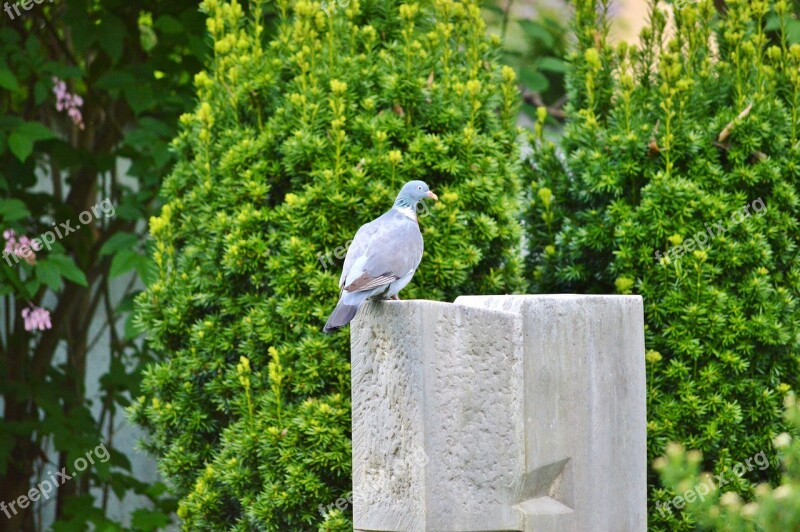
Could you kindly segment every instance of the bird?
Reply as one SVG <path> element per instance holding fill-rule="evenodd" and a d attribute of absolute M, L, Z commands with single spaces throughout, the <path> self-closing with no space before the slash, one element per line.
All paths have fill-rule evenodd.
<path fill-rule="evenodd" d="M 427 197 L 438 202 L 438 196 L 431 191 L 425 181 L 413 180 L 405 184 L 400 191 L 391 209 L 376 219 L 361 226 L 352 241 L 346 254 L 339 284 L 341 297 L 323 329 L 328 334 L 347 325 L 353 318 L 366 299 L 399 299 L 398 294 L 411 280 L 421 261 L 424 245 L 417 218 L 417 205 Z"/>

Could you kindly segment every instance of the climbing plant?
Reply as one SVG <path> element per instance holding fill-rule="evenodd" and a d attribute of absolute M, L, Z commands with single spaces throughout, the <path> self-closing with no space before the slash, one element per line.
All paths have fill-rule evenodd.
<path fill-rule="evenodd" d="M 147 531 L 167 524 L 176 505 L 161 483 L 147 484 L 137 477 L 119 439 L 120 409 L 128 405 L 138 386 L 142 365 L 153 357 L 141 344 L 130 320 L 133 297 L 150 271 L 145 249 L 146 219 L 157 204 L 158 185 L 175 160 L 169 149 L 179 115 L 193 106 L 192 76 L 200 67 L 206 52 L 204 21 L 193 1 L 160 2 L 147 0 L 136 2 L 70 0 L 66 2 L 7 2 L 0 14 L 0 253 L 0 388 L 3 420 L 0 432 L 0 502 L 10 505 L 57 471 L 76 472 L 72 465 L 101 443 L 110 454 L 79 475 L 63 480 L 44 496 L 6 508 L 0 514 L 0 528 L 10 530 L 54 530 L 120 529 L 126 525 Z M 113 515 L 114 501 L 130 495 L 143 496 L 124 520 Z"/>

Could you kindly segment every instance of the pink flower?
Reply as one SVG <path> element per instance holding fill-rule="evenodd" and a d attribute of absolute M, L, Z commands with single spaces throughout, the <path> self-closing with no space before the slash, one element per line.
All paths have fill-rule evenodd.
<path fill-rule="evenodd" d="M 26 331 L 40 330 L 41 331 L 53 328 L 49 311 L 43 308 L 30 304 L 30 306 L 23 309 L 21 313 L 24 320 L 24 327 Z"/>
<path fill-rule="evenodd" d="M 72 94 L 68 90 L 65 82 L 56 77 L 53 77 L 53 92 L 57 99 L 56 106 L 57 112 L 66 111 L 72 122 L 82 130 L 84 129 L 84 124 L 80 108 L 82 107 L 84 102 L 83 98 L 76 94 Z"/>
<path fill-rule="evenodd" d="M 77 126 L 78 124 L 80 128 L 83 129 L 82 116 L 81 111 L 77 108 L 70 108 L 68 111 L 68 115 Z"/>
<path fill-rule="evenodd" d="M 20 246 L 27 246 L 37 251 L 39 246 L 31 240 L 26 236 L 22 236 L 21 238 L 20 236 L 19 242 Z"/>
<path fill-rule="evenodd" d="M 8 229 L 3 232 L 3 235 L 6 241 L 4 251 L 7 254 L 15 254 L 16 240 L 16 235 L 15 231 L 11 229 Z"/>
<path fill-rule="evenodd" d="M 41 250 L 41 245 L 37 242 L 31 240 L 26 236 L 21 236 L 18 240 L 15 231 L 11 229 L 8 229 L 3 232 L 3 235 L 6 240 L 4 249 L 4 253 L 10 255 L 15 255 L 23 259 L 31 265 L 35 264 L 36 260 L 36 251 Z"/>

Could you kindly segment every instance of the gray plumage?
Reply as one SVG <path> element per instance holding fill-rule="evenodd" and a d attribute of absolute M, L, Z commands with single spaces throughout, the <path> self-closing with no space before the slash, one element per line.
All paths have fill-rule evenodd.
<path fill-rule="evenodd" d="M 416 217 L 416 206 L 424 198 L 438 199 L 423 181 L 410 181 L 402 188 L 392 208 L 377 219 L 362 226 L 357 232 L 347 252 L 339 285 L 341 290 L 339 302 L 322 330 L 328 334 L 346 325 L 352 320 L 361 304 L 368 299 L 388 299 L 394 297 L 410 282 L 421 260 L 423 252 L 423 240 Z"/>

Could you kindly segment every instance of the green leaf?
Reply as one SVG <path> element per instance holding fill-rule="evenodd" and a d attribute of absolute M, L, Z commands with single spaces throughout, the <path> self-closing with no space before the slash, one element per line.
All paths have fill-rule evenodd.
<path fill-rule="evenodd" d="M 179 34 L 185 31 L 183 24 L 177 19 L 169 15 L 162 15 L 155 20 L 154 27 L 166 34 Z"/>
<path fill-rule="evenodd" d="M 17 199 L 0 199 L 0 214 L 5 222 L 14 222 L 29 217 L 30 213 L 25 204 L 25 203 Z"/>
<path fill-rule="evenodd" d="M 12 132 L 8 141 L 10 151 L 23 163 L 29 157 L 33 150 L 33 143 L 29 138 L 19 134 L 16 132 Z"/>
<path fill-rule="evenodd" d="M 96 32 L 99 39 L 100 47 L 107 52 L 114 63 L 118 62 L 122 55 L 124 47 L 124 43 L 127 32 L 126 28 L 122 21 L 117 17 L 112 15 L 107 15 L 102 18 L 100 26 Z"/>
<path fill-rule="evenodd" d="M 132 466 L 129 458 L 124 454 L 115 450 L 110 450 L 110 465 L 130 471 Z"/>
<path fill-rule="evenodd" d="M 154 102 L 153 93 L 150 85 L 143 84 L 139 84 L 134 86 L 130 86 L 125 89 L 125 95 L 128 102 L 135 114 L 139 114 L 144 111 L 150 108 Z"/>
<path fill-rule="evenodd" d="M 543 25 L 538 22 L 529 20 L 520 20 L 518 23 L 528 38 L 535 41 L 539 41 L 547 48 L 552 48 L 555 43 L 552 35 Z"/>
<path fill-rule="evenodd" d="M 143 211 L 138 205 L 134 203 L 135 199 L 129 196 L 124 198 L 122 203 L 116 207 L 116 216 L 125 220 L 132 221 L 137 220 L 143 216 Z"/>
<path fill-rule="evenodd" d="M 64 255 L 50 255 L 49 260 L 57 264 L 60 270 L 61 275 L 68 280 L 74 283 L 84 287 L 88 286 L 88 281 L 83 271 L 80 270 L 71 257 Z"/>
<path fill-rule="evenodd" d="M 152 27 L 140 25 L 139 27 L 140 37 L 140 45 L 144 51 L 149 52 L 155 48 L 158 42 L 158 39 L 155 32 Z"/>
<path fill-rule="evenodd" d="M 101 256 L 109 255 L 124 249 L 131 249 L 137 245 L 138 241 L 137 235 L 125 232 L 121 232 L 113 235 L 104 243 L 99 252 Z"/>
<path fill-rule="evenodd" d="M 537 62 L 537 66 L 539 70 L 541 70 L 559 73 L 564 73 L 567 71 L 568 63 L 560 59 L 553 57 L 541 57 Z"/>
<path fill-rule="evenodd" d="M 29 294 L 36 294 L 41 287 L 43 283 L 38 279 L 34 277 L 30 277 L 24 284 Z"/>
<path fill-rule="evenodd" d="M 780 26 L 780 18 L 774 13 L 769 13 L 766 18 L 766 23 L 764 27 L 764 32 L 770 32 L 774 31 L 779 30 Z"/>
<path fill-rule="evenodd" d="M 534 92 L 544 92 L 549 86 L 549 82 L 546 77 L 534 69 L 525 67 L 520 70 L 520 80 L 525 87 Z"/>
<path fill-rule="evenodd" d="M 41 105 L 45 100 L 48 96 L 51 90 L 49 84 L 42 80 L 38 80 L 34 86 L 34 97 L 36 105 Z"/>
<path fill-rule="evenodd" d="M 787 19 L 786 30 L 786 37 L 787 41 L 791 44 L 800 44 L 800 21 L 793 19 Z"/>
<path fill-rule="evenodd" d="M 56 263 L 49 260 L 42 260 L 37 262 L 35 269 L 36 278 L 55 292 L 59 291 L 63 288 L 63 284 L 59 267 Z"/>
<path fill-rule="evenodd" d="M 133 528 L 147 531 L 160 529 L 170 524 L 170 516 L 160 511 L 142 509 L 133 510 L 131 524 Z"/>
<path fill-rule="evenodd" d="M 130 72 L 124 71 L 109 71 L 100 77 L 95 84 L 95 88 L 106 90 L 115 89 L 119 89 L 136 84 L 136 78 Z"/>
<path fill-rule="evenodd" d="M 101 386 L 103 390 L 122 389 L 127 388 L 130 382 L 130 376 L 127 371 L 126 366 L 122 362 L 118 356 L 111 356 L 109 371 L 100 378 Z"/>
<path fill-rule="evenodd" d="M 72 40 L 75 47 L 75 51 L 80 55 L 84 54 L 92 43 L 96 42 L 98 36 L 91 18 L 89 5 L 87 0 L 72 0 L 63 4 L 65 7 L 64 18 L 70 21 L 70 25 L 72 32 Z"/>
<path fill-rule="evenodd" d="M 20 279 L 16 271 L 7 265 L 6 261 L 0 262 L 0 274 L 2 274 L 24 299 L 28 300 L 32 299 L 30 293 L 26 288 Z"/>
<path fill-rule="evenodd" d="M 140 277 L 145 284 L 148 285 L 152 284 L 155 280 L 155 263 L 151 258 L 143 255 L 138 255 L 138 258 L 135 264 L 135 268 Z"/>
<path fill-rule="evenodd" d="M 138 290 L 134 290 L 123 297 L 118 304 L 116 308 L 116 312 L 121 313 L 134 311 L 134 304 L 136 296 L 142 292 Z"/>
<path fill-rule="evenodd" d="M 135 314 L 131 312 L 127 317 L 124 326 L 124 340 L 131 340 L 135 338 L 145 331 L 136 325 Z"/>
<path fill-rule="evenodd" d="M 9 147 L 12 153 L 23 163 L 29 157 L 33 150 L 33 146 L 36 141 L 45 140 L 55 138 L 55 134 L 50 129 L 38 122 L 24 122 L 13 131 L 9 137 Z"/>
<path fill-rule="evenodd" d="M 148 484 L 146 488 L 145 493 L 148 497 L 152 499 L 157 498 L 166 493 L 170 491 L 168 487 L 164 483 L 160 482 L 155 482 L 151 484 Z"/>
<path fill-rule="evenodd" d="M 56 134 L 46 126 L 39 122 L 24 122 L 16 128 L 17 132 L 28 137 L 34 141 L 45 140 L 56 138 Z"/>
<path fill-rule="evenodd" d="M 0 86 L 10 91 L 15 92 L 19 90 L 19 85 L 13 73 L 4 66 L 0 66 Z"/>
<path fill-rule="evenodd" d="M 114 245 L 118 244 L 119 249 L 112 260 L 109 274 L 109 278 L 114 278 L 135 269 L 140 278 L 147 284 L 155 280 L 154 275 L 155 268 L 152 259 L 132 250 L 130 246 L 124 247 L 121 240 Z"/>
<path fill-rule="evenodd" d="M 112 279 L 132 270 L 137 266 L 137 259 L 140 255 L 132 250 L 124 249 L 115 254 L 110 267 L 109 278 Z"/>

